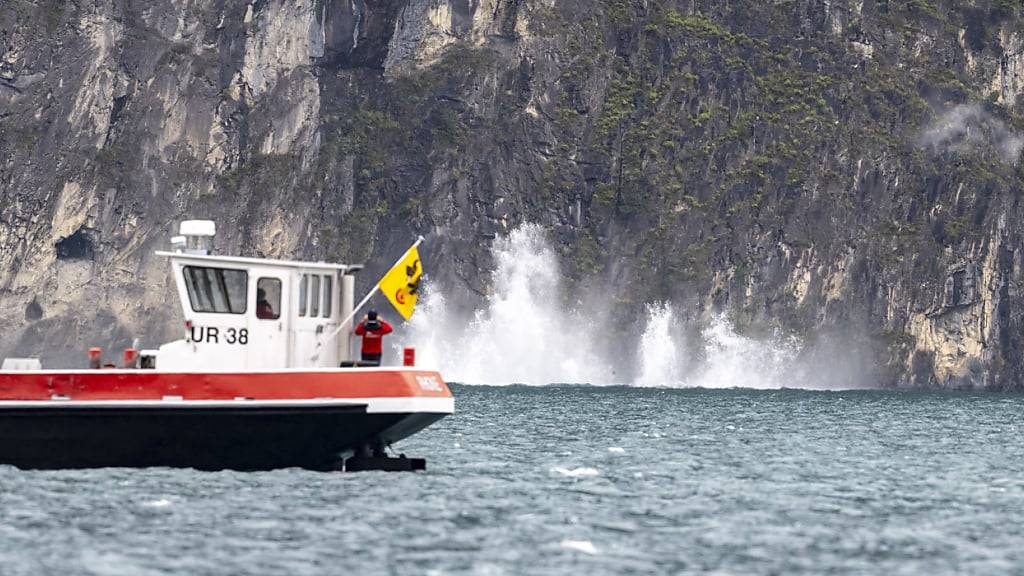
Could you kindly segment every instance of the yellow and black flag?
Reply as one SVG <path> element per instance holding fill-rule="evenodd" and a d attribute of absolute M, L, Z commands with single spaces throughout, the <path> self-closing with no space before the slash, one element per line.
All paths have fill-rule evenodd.
<path fill-rule="evenodd" d="M 413 314 L 417 300 L 422 267 L 418 251 L 419 240 L 405 254 L 385 275 L 379 283 L 379 288 L 404 319 L 408 320 Z"/>

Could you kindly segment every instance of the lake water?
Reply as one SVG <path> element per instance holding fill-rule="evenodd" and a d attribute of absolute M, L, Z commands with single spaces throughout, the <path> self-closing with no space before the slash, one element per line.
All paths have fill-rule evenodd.
<path fill-rule="evenodd" d="M 207 473 L 170 469 L 27 472 L 0 466 L 0 570 L 1 574 L 582 574 L 714 573 L 725 574 L 931 574 L 1024 572 L 1024 444 L 1021 427 L 1024 397 L 994 394 L 651 389 L 616 387 L 454 387 L 457 414 L 400 445 L 399 451 L 429 459 L 427 473 L 321 474 L 292 469 L 266 473 Z"/>

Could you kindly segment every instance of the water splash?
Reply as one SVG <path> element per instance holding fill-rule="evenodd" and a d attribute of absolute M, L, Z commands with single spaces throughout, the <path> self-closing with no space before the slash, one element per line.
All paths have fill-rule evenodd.
<path fill-rule="evenodd" d="M 676 322 L 674 311 L 671 306 L 665 303 L 659 303 L 648 307 L 647 324 L 639 342 L 639 373 L 633 384 L 644 386 L 681 386 L 683 370 L 681 363 L 681 338 L 673 334 Z"/>
<path fill-rule="evenodd" d="M 802 344 L 794 337 L 784 338 L 777 335 L 767 340 L 757 340 L 738 334 L 732 324 L 723 315 L 714 318 L 703 333 L 705 364 L 690 386 L 709 388 L 766 388 L 799 387 L 801 383 L 791 380 L 788 375 L 794 373 Z"/>
<path fill-rule="evenodd" d="M 484 306 L 467 317 L 454 311 L 443 294 L 428 283 L 417 314 L 405 326 L 403 336 L 394 340 L 416 346 L 419 364 L 439 368 L 449 381 L 498 385 L 517 383 L 539 385 L 556 383 L 611 384 L 630 383 L 637 386 L 725 388 L 732 387 L 764 388 L 801 387 L 802 383 L 793 379 L 798 370 L 801 341 L 780 336 L 759 340 L 738 334 L 733 324 L 724 316 L 715 317 L 701 331 L 697 348 L 688 349 L 682 322 L 670 303 L 655 303 L 648 306 L 647 321 L 635 349 L 622 356 L 632 358 L 632 366 L 623 366 L 623 358 L 613 358 L 601 345 L 600 337 L 613 333 L 592 307 L 567 306 L 563 298 L 562 277 L 554 251 L 540 226 L 526 225 L 495 241 L 492 250 L 496 266 L 491 278 L 493 289 Z"/>
<path fill-rule="evenodd" d="M 527 225 L 496 241 L 492 248 L 496 265 L 492 278 L 493 291 L 484 307 L 467 320 L 460 320 L 457 313 L 450 313 L 443 295 L 427 290 L 423 307 L 408 326 L 407 340 L 415 344 L 424 364 L 440 367 L 447 378 L 454 381 L 495 384 L 611 383 L 615 371 L 598 353 L 594 335 L 602 333 L 597 321 L 562 305 L 561 275 L 556 256 L 540 227 Z"/>
<path fill-rule="evenodd" d="M 659 303 L 648 307 L 648 320 L 639 344 L 638 355 L 639 370 L 633 385 L 662 387 L 745 388 L 775 388 L 801 386 L 790 377 L 798 365 L 802 344 L 798 338 L 777 336 L 759 340 L 738 334 L 732 322 L 724 315 L 715 316 L 700 332 L 701 360 L 692 370 L 687 370 L 685 359 L 686 348 L 681 326 L 671 305 L 666 303 Z"/>

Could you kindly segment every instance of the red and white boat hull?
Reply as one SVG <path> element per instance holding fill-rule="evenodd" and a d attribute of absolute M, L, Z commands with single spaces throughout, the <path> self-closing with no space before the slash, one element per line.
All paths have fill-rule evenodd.
<path fill-rule="evenodd" d="M 447 386 L 437 372 L 409 369 L 366 368 L 362 369 L 294 369 L 251 372 L 175 372 L 155 370 L 117 370 L 0 372 L 0 463 L 27 468 L 71 468 L 121 466 L 167 466 L 212 469 L 260 470 L 294 466 L 315 469 L 334 469 L 348 456 L 371 453 L 405 438 L 453 412 L 455 403 Z"/>

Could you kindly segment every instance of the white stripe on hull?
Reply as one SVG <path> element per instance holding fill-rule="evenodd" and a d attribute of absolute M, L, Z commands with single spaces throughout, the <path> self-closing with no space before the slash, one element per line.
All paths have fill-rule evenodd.
<path fill-rule="evenodd" d="M 253 408 L 282 407 L 356 406 L 367 406 L 367 413 L 419 413 L 450 414 L 454 413 L 454 397 L 387 397 L 365 398 L 324 398 L 289 400 L 261 400 L 249 399 L 221 400 L 185 400 L 178 397 L 169 397 L 163 400 L 64 400 L 22 401 L 14 400 L 0 401 L 0 408 L 48 408 L 59 409 L 64 407 L 89 408 L 144 408 L 151 409 L 191 407 L 199 408 L 208 407 Z"/>

